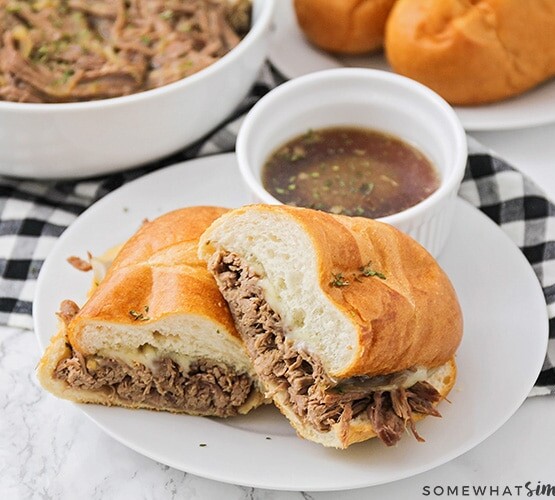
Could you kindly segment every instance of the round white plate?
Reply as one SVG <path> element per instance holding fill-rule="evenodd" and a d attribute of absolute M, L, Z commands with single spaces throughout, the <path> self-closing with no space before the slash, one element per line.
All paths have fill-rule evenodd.
<path fill-rule="evenodd" d="M 496 225 L 467 203 L 458 200 L 452 236 L 439 261 L 451 278 L 459 296 L 465 319 L 464 338 L 457 355 L 459 370 L 458 381 L 447 402 L 440 404 L 443 419 L 429 418 L 417 425 L 427 443 L 418 443 L 407 434 L 396 448 L 387 448 L 376 440 L 356 445 L 344 451 L 329 449 L 298 438 L 280 413 L 272 407 L 259 408 L 249 415 L 223 420 L 80 404 L 81 409 L 111 436 L 140 453 L 175 468 L 215 480 L 262 488 L 290 490 L 330 490 L 356 488 L 393 481 L 428 470 L 454 458 L 475 446 L 499 428 L 516 410 L 528 394 L 542 366 L 547 342 L 547 316 L 545 303 L 537 279 L 522 254 Z M 65 260 L 70 255 L 85 256 L 87 251 L 98 254 L 129 237 L 146 217 L 151 219 L 169 210 L 190 205 L 215 205 L 232 207 L 248 203 L 248 197 L 241 183 L 234 154 L 226 154 L 191 161 L 164 169 L 141 178 L 111 193 L 82 214 L 61 237 L 44 264 L 39 277 L 34 305 L 35 330 L 43 349 L 56 330 L 55 313 L 61 300 L 69 298 L 84 303 L 91 277 L 72 268 Z"/>
<path fill-rule="evenodd" d="M 335 57 L 310 45 L 303 36 L 297 23 L 291 0 L 280 0 L 276 6 L 269 58 L 275 67 L 287 78 L 293 78 L 316 71 L 346 66 L 371 68 L 391 71 L 383 55 Z M 520 96 L 497 103 L 488 105 L 454 108 L 466 130 L 501 130 L 537 126 L 555 122 L 555 78 L 548 82 Z"/>

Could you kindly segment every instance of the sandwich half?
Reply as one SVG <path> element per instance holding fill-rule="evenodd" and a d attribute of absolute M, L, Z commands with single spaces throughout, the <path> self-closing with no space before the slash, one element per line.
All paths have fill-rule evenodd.
<path fill-rule="evenodd" d="M 193 415 L 226 417 L 245 413 L 264 402 L 256 376 L 226 304 L 206 266 L 197 256 L 198 239 L 204 230 L 227 210 L 213 207 L 192 207 L 171 212 L 143 225 L 123 246 L 108 269 L 106 275 L 93 289 L 91 295 L 81 309 L 71 300 L 63 301 L 59 313 L 60 327 L 38 364 L 38 378 L 44 388 L 59 397 L 78 402 L 187 413 Z"/>
<path fill-rule="evenodd" d="M 271 398 L 289 420 L 300 436 L 330 447 L 345 448 L 351 444 L 377 436 L 387 445 L 395 445 L 407 429 L 420 441 L 414 422 L 428 415 L 440 416 L 436 404 L 448 394 L 456 379 L 455 352 L 462 337 L 462 314 L 455 292 L 447 276 L 428 252 L 412 239 L 391 226 L 368 219 L 337 216 L 314 210 L 283 206 L 251 205 L 227 213 L 213 223 L 200 239 L 199 254 L 206 261 L 231 309 L 236 325 L 244 340 L 256 371 Z"/>

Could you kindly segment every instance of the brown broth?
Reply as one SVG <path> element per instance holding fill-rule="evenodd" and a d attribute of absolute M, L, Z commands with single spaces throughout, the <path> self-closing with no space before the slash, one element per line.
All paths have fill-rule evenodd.
<path fill-rule="evenodd" d="M 439 176 L 432 164 L 421 152 L 398 138 L 375 130 L 351 127 L 335 127 L 309 131 L 293 139 L 275 151 L 267 160 L 262 171 L 262 181 L 265 188 L 276 198 L 285 204 L 313 208 L 333 213 L 377 218 L 399 212 L 413 206 L 427 197 L 439 187 Z"/>

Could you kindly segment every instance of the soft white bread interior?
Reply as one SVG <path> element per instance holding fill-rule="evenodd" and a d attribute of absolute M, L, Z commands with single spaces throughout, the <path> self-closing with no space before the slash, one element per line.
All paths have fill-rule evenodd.
<path fill-rule="evenodd" d="M 201 237 L 199 248 L 200 256 L 207 260 L 215 253 L 223 250 L 237 254 L 259 275 L 266 301 L 279 315 L 289 338 L 310 348 L 320 359 L 330 376 L 337 378 L 359 375 L 371 375 L 395 372 L 417 366 L 439 366 L 452 358 L 462 336 L 462 314 L 455 292 L 448 278 L 430 254 L 414 240 L 391 226 L 368 219 L 337 216 L 318 211 L 282 206 L 257 205 L 237 209 L 217 219 Z M 381 272 L 386 279 L 362 276 L 362 269 L 368 267 L 367 271 Z"/>
<path fill-rule="evenodd" d="M 447 276 L 429 253 L 412 239 L 391 226 L 369 219 L 338 216 L 312 210 L 285 206 L 252 205 L 229 212 L 215 221 L 202 236 L 199 243 L 199 255 L 206 261 L 231 309 L 236 325 L 243 337 L 257 373 L 274 401 L 300 435 L 324 445 L 342 448 L 378 435 L 388 445 L 394 444 L 408 425 L 419 440 L 412 423 L 426 415 L 438 414 L 433 407 L 449 392 L 455 381 L 456 371 L 454 356 L 462 335 L 462 315 L 455 291 Z M 424 404 L 411 404 L 411 390 L 424 392 Z M 395 421 L 396 431 L 391 433 L 387 424 L 378 424 L 383 415 Z M 426 383 L 436 387 L 429 392 Z M 376 418 L 367 415 L 381 413 Z"/>
<path fill-rule="evenodd" d="M 356 324 L 334 305 L 330 298 L 320 285 L 318 257 L 309 235 L 294 218 L 286 216 L 281 212 L 261 210 L 251 210 L 233 218 L 223 219 L 215 225 L 202 237 L 199 247 L 205 259 L 217 247 L 240 255 L 260 277 L 260 286 L 264 289 L 266 301 L 279 315 L 288 332 L 288 337 L 299 343 L 309 345 L 312 350 L 317 353 L 330 374 L 337 375 L 354 362 L 358 340 Z M 328 278 L 333 279 L 330 271 Z"/>
<path fill-rule="evenodd" d="M 99 358 L 114 359 L 131 367 L 142 365 L 153 372 L 157 370 L 156 363 L 162 359 L 171 359 L 185 372 L 195 361 L 204 360 L 224 366 L 234 373 L 249 376 L 253 385 L 252 395 L 238 409 L 238 413 L 245 413 L 262 402 L 257 379 L 240 337 L 235 328 L 227 306 L 206 266 L 197 257 L 198 238 L 204 229 L 227 210 L 213 207 L 192 207 L 172 212 L 144 225 L 121 249 L 106 274 L 84 306 L 61 322 L 60 329 L 45 352 L 38 366 L 38 378 L 45 388 L 58 396 L 78 402 L 87 402 L 181 412 L 180 408 L 164 404 L 163 398 L 155 404 L 150 401 L 136 401 L 120 398 L 119 391 L 68 385 L 67 381 L 58 377 L 56 371 L 60 362 L 75 353 L 93 366 Z M 187 413 L 202 414 L 189 407 Z"/>

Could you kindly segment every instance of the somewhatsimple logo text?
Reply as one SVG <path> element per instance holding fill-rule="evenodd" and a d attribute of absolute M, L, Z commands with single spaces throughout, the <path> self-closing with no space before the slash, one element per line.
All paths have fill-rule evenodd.
<path fill-rule="evenodd" d="M 441 497 L 520 497 L 555 497 L 555 484 L 543 483 L 539 481 L 535 482 L 529 481 L 520 485 L 433 485 L 425 485 L 422 489 L 422 496 Z"/>

